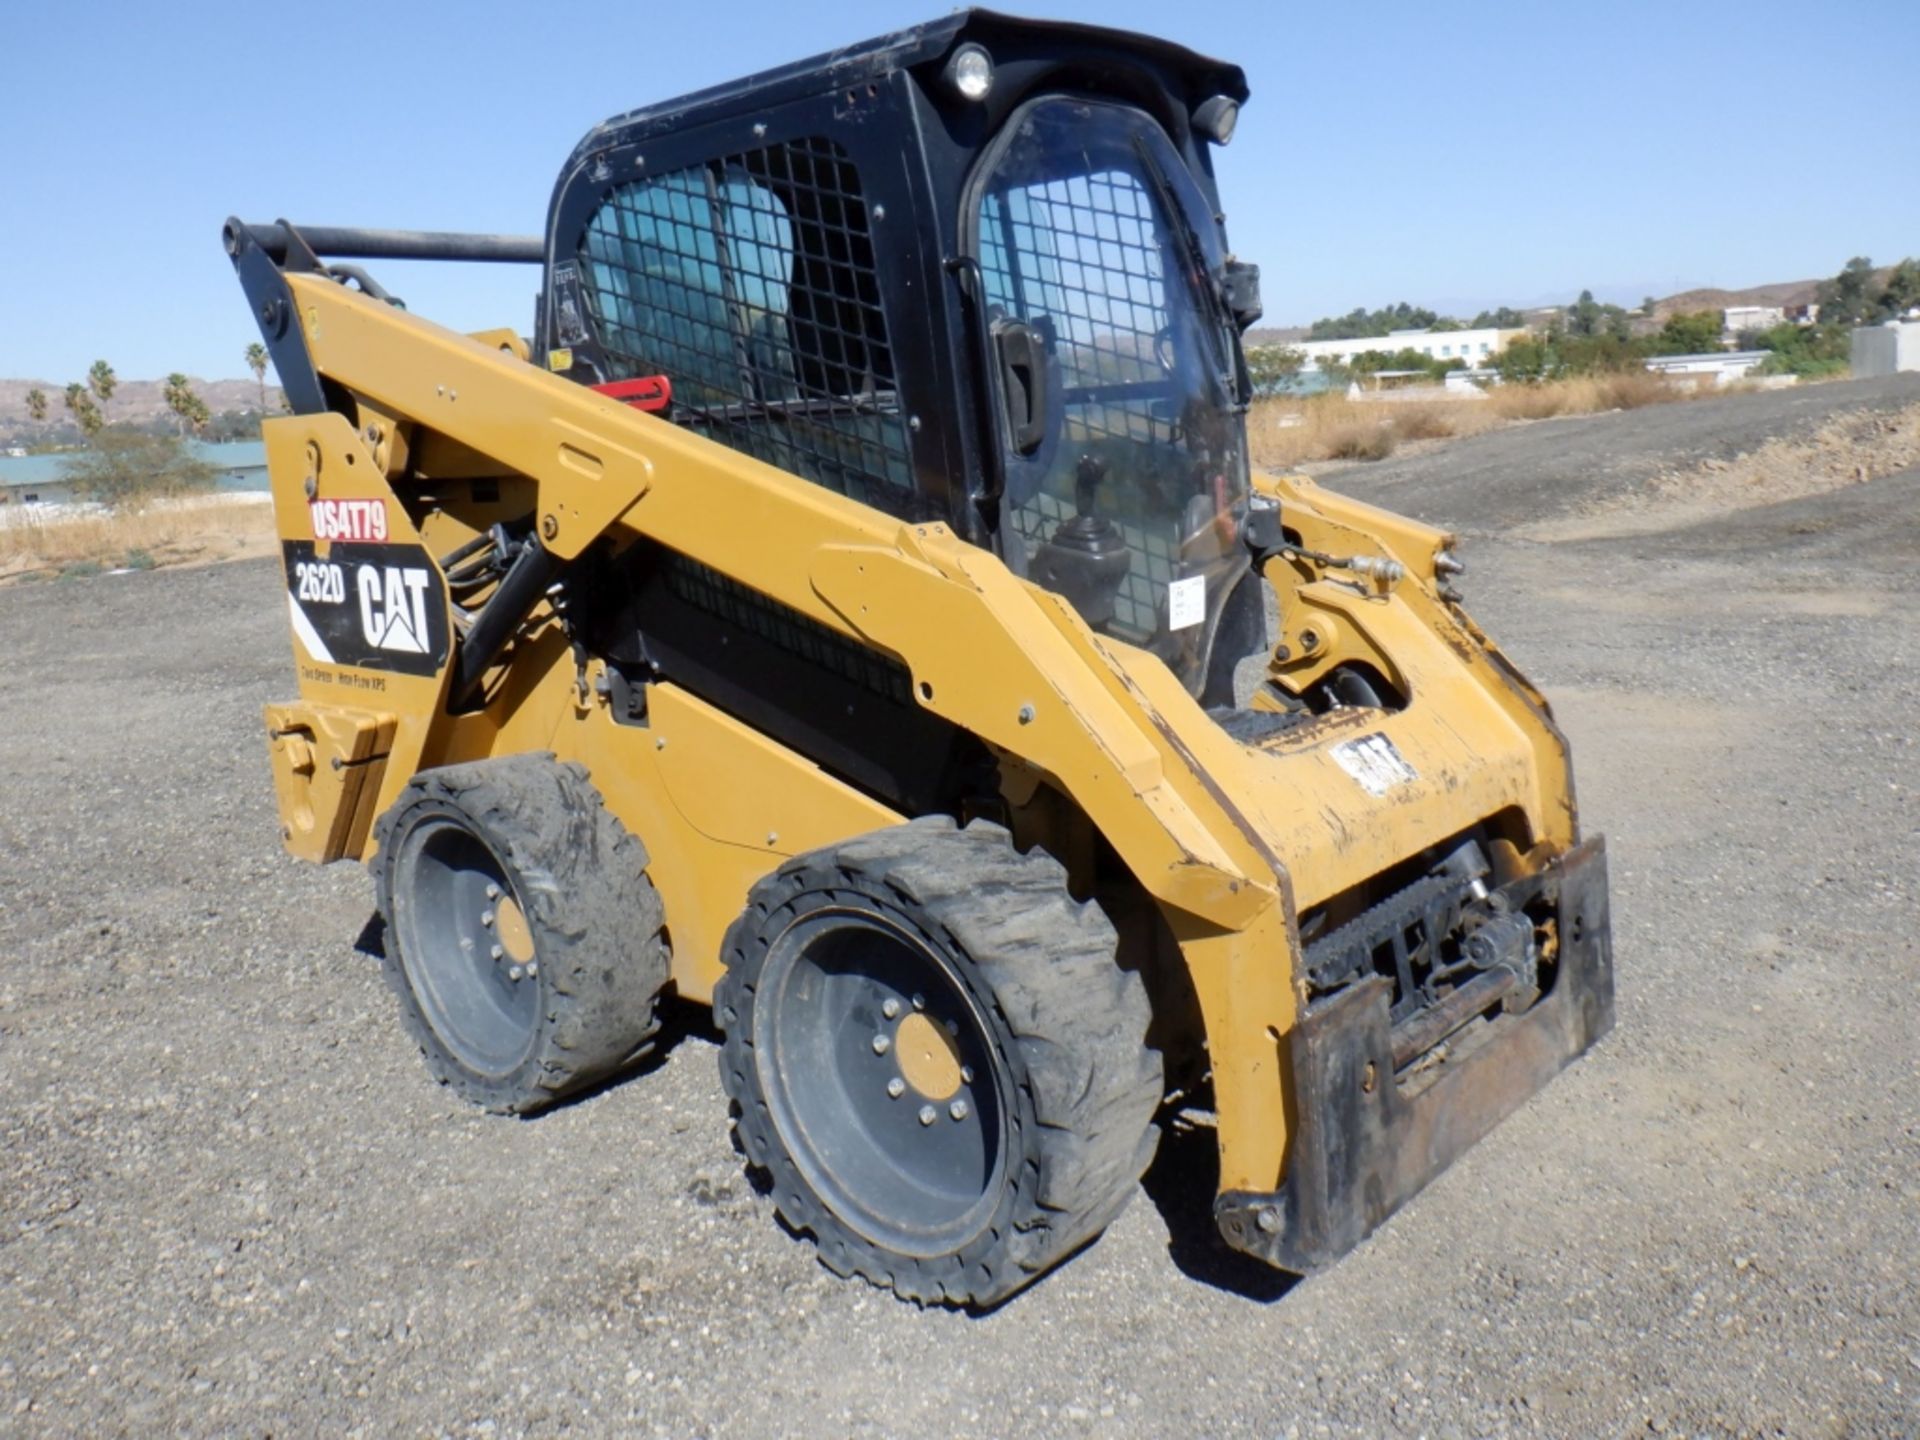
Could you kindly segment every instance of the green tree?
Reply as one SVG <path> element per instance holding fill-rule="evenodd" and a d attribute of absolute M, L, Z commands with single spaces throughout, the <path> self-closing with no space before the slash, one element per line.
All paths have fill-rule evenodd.
<path fill-rule="evenodd" d="M 37 387 L 29 390 L 25 398 L 26 407 L 30 418 L 37 424 L 45 422 L 48 411 L 48 400 L 44 392 Z"/>
<path fill-rule="evenodd" d="M 249 344 L 245 351 L 246 364 L 255 376 L 259 392 L 259 411 L 264 415 L 266 411 L 266 401 L 264 379 L 269 363 L 269 355 L 264 345 L 257 341 Z"/>
<path fill-rule="evenodd" d="M 93 396 L 85 385 L 75 382 L 68 385 L 64 392 L 64 403 L 82 432 L 89 437 L 95 436 L 101 429 L 104 422 L 94 402 Z"/>
<path fill-rule="evenodd" d="M 1819 286 L 1817 295 L 1822 323 L 1857 325 L 1868 320 L 1876 308 L 1873 290 L 1874 267 L 1869 257 L 1857 256 L 1850 259 L 1839 274 Z"/>
<path fill-rule="evenodd" d="M 1326 340 L 1383 337 L 1397 330 L 1417 330 L 1432 327 L 1440 318 L 1434 311 L 1412 306 L 1405 301 L 1373 311 L 1357 308 L 1344 316 L 1323 318 L 1314 322 L 1307 334 L 1308 340 Z"/>
<path fill-rule="evenodd" d="M 1566 317 L 1566 329 L 1570 335 L 1589 336 L 1599 333 L 1602 314 L 1602 309 L 1590 290 L 1583 290 L 1576 301 L 1568 310 Z"/>
<path fill-rule="evenodd" d="M 1712 352 L 1720 348 L 1723 329 L 1721 312 L 1709 309 L 1670 316 L 1654 339 L 1648 353 L 1655 355 L 1692 355 Z"/>
<path fill-rule="evenodd" d="M 1471 328 L 1525 328 L 1527 321 L 1522 313 L 1510 307 L 1503 306 L 1496 309 L 1482 311 L 1471 321 Z"/>
<path fill-rule="evenodd" d="M 1590 290 L 1583 290 L 1574 304 L 1568 308 L 1565 319 L 1565 329 L 1568 335 L 1590 337 L 1606 335 L 1625 341 L 1631 334 L 1630 318 L 1627 311 L 1619 306 L 1597 301 Z"/>
<path fill-rule="evenodd" d="M 153 499 L 211 490 L 219 477 L 216 468 L 194 456 L 181 437 L 143 433 L 123 426 L 100 429 L 88 448 L 63 458 L 60 475 L 79 494 L 117 508 L 138 508 Z"/>
<path fill-rule="evenodd" d="M 1640 309 L 1640 313 L 1647 318 L 1653 318 L 1657 307 L 1657 303 L 1654 297 L 1650 295 L 1644 297 Z"/>
<path fill-rule="evenodd" d="M 1245 353 L 1249 374 L 1257 394 L 1271 394 L 1289 385 L 1303 368 L 1306 358 L 1304 351 L 1288 346 L 1256 346 L 1247 348 Z"/>
<path fill-rule="evenodd" d="M 1906 258 L 1893 268 L 1880 294 L 1876 309 L 1877 318 L 1884 320 L 1899 318 L 1920 304 L 1920 260 Z"/>
<path fill-rule="evenodd" d="M 109 416 L 108 404 L 117 388 L 117 376 L 108 362 L 102 359 L 95 361 L 89 370 L 87 380 L 88 388 L 97 402 L 103 424 Z"/>
<path fill-rule="evenodd" d="M 1846 374 L 1849 369 L 1851 343 L 1849 326 L 1824 323 L 1812 326 L 1786 323 L 1761 333 L 1756 339 L 1755 347 L 1772 352 L 1758 369 L 1761 374 L 1793 374 L 1807 379 Z"/>
<path fill-rule="evenodd" d="M 179 372 L 173 372 L 166 377 L 163 394 L 166 405 L 175 416 L 178 434 L 183 437 L 189 425 L 197 431 L 205 427 L 211 417 L 206 404 L 192 391 L 190 378 Z"/>
<path fill-rule="evenodd" d="M 1505 383 L 1531 383 L 1557 377 L 1561 372 L 1561 363 L 1551 336 L 1519 336 L 1508 343 L 1499 354 L 1492 359 L 1492 366 Z"/>

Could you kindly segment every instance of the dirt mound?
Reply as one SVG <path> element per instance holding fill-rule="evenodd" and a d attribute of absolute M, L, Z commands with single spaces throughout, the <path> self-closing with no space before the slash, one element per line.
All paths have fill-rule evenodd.
<path fill-rule="evenodd" d="M 1582 514 L 1529 529 L 1527 539 L 1576 540 L 1670 529 L 1706 521 L 1751 508 L 1822 495 L 1920 466 L 1920 401 L 1892 411 L 1861 410 L 1838 413 L 1810 430 L 1768 438 L 1747 452 L 1728 457 L 1710 456 L 1683 467 L 1661 469 L 1635 490 L 1595 501 Z"/>

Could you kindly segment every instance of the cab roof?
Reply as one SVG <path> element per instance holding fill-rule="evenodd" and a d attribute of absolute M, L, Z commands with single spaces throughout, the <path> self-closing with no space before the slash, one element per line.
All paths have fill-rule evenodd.
<path fill-rule="evenodd" d="M 1105 54 L 1145 63 L 1188 92 L 1182 98 L 1190 105 L 1216 93 L 1244 103 L 1248 93 L 1243 71 L 1237 66 L 1207 58 L 1174 43 L 1128 31 L 1077 23 L 1027 19 L 982 9 L 962 9 L 944 17 L 618 115 L 598 124 L 576 147 L 575 158 L 614 143 L 628 143 L 798 98 L 869 82 L 884 75 L 942 59 L 964 40 L 983 44 L 998 60 L 1012 56 Z"/>

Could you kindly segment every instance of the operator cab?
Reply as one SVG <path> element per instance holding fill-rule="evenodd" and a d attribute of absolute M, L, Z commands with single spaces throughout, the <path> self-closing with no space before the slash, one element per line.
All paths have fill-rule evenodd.
<path fill-rule="evenodd" d="M 1228 254 L 1207 147 L 1226 142 L 1247 89 L 1240 70 L 1138 35 L 970 11 L 608 121 L 583 139 L 562 174 L 550 210 L 535 349 L 550 367 L 589 385 L 637 382 L 674 423 L 907 521 L 940 520 L 1074 606 L 1096 631 L 1155 652 L 1207 703 L 1230 703 L 1232 664 L 1262 642 L 1263 603 L 1238 536 L 1249 490 L 1244 417 L 1249 388 L 1238 336 L 1258 315 L 1257 272 Z"/>

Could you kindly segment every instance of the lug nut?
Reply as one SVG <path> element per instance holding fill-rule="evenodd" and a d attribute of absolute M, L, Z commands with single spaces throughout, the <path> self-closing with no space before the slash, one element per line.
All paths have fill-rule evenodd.
<path fill-rule="evenodd" d="M 488 900 L 495 900 L 500 896 L 501 892 L 500 887 L 496 884 L 488 883 L 485 888 L 485 893 Z"/>
<path fill-rule="evenodd" d="M 531 978 L 537 975 L 538 971 L 538 967 L 537 962 L 528 962 L 524 968 L 524 972 L 527 977 Z"/>
<path fill-rule="evenodd" d="M 974 1076 L 971 1067 L 962 1065 L 960 1073 L 963 1083 L 972 1083 Z"/>
<path fill-rule="evenodd" d="M 923 1011 L 925 1008 L 925 1000 L 923 996 L 917 994 L 912 997 L 912 1008 L 916 1011 Z"/>
<path fill-rule="evenodd" d="M 882 1002 L 882 1015 L 889 1020 L 895 1018 L 900 1012 L 900 1003 L 897 999 L 890 997 Z"/>
<path fill-rule="evenodd" d="M 899 1099 L 904 1093 L 906 1087 L 903 1079 L 897 1076 L 888 1081 L 886 1091 L 890 1098 Z"/>
<path fill-rule="evenodd" d="M 873 1037 L 872 1048 L 876 1055 L 885 1055 L 891 1047 L 890 1038 L 883 1034 L 878 1034 Z"/>
<path fill-rule="evenodd" d="M 924 1127 L 934 1124 L 937 1117 L 936 1111 L 932 1105 L 923 1105 L 919 1112 L 918 1117 L 920 1124 Z"/>
<path fill-rule="evenodd" d="M 965 1120 L 970 1112 L 965 1099 L 955 1099 L 949 1107 L 949 1115 L 956 1122 Z"/>
<path fill-rule="evenodd" d="M 495 961 L 503 960 L 505 952 L 503 948 L 500 944 L 495 944 L 490 947 L 490 958 Z"/>
<path fill-rule="evenodd" d="M 482 926 L 491 928 L 495 920 L 495 915 L 493 911 L 488 910 L 482 912 L 481 919 Z"/>
<path fill-rule="evenodd" d="M 510 967 L 508 972 L 510 980 L 517 982 L 522 978 L 523 972 L 521 966 L 515 965 Z"/>

